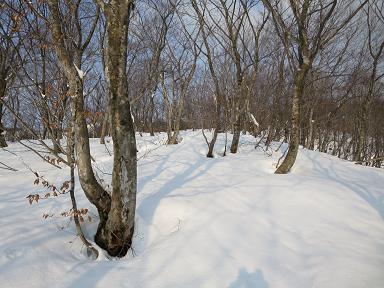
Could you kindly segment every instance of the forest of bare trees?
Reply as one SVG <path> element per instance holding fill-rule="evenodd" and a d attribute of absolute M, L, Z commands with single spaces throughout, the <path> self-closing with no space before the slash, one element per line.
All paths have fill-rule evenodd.
<path fill-rule="evenodd" d="M 207 157 L 214 157 L 214 148 L 218 133 L 232 133 L 227 152 L 237 153 L 240 139 L 245 132 L 255 136 L 255 146 L 263 142 L 267 150 L 272 141 L 290 143 L 285 156 L 276 170 L 277 174 L 287 174 L 294 165 L 300 145 L 307 149 L 328 153 L 358 164 L 382 168 L 384 158 L 384 0 L 195 0 L 55 0 L 39 1 L 5 0 L 0 5 L 0 147 L 6 147 L 8 143 L 18 141 L 28 148 L 33 149 L 25 139 L 36 139 L 46 151 L 70 167 L 73 179 L 74 168 L 78 170 L 81 187 L 90 202 L 96 206 L 100 220 L 95 242 L 114 256 L 124 256 L 130 247 L 133 235 L 137 184 L 136 133 L 167 132 L 169 144 L 178 144 L 180 129 L 210 129 L 214 133 L 204 134 L 207 145 Z M 88 138 L 99 138 L 102 144 L 106 135 L 112 136 L 114 161 L 112 175 L 112 192 L 106 191 L 94 174 Z"/>

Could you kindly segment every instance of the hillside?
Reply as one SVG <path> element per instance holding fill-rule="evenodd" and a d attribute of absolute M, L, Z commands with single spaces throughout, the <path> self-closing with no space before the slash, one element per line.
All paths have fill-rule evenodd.
<path fill-rule="evenodd" d="M 254 150 L 254 137 L 242 136 L 239 154 L 220 157 L 225 135 L 220 135 L 216 159 L 205 158 L 206 144 L 200 131 L 182 132 L 183 141 L 178 145 L 164 146 L 166 134 L 137 136 L 139 151 L 138 174 L 137 223 L 132 252 L 122 259 L 109 259 L 104 253 L 95 262 L 87 259 L 80 241 L 76 236 L 74 223 L 59 214 L 71 208 L 68 194 L 29 205 L 26 195 L 45 192 L 42 186 L 33 185 L 35 177 L 27 166 L 58 186 L 70 177 L 67 168 L 57 169 L 45 163 L 36 155 L 19 144 L 10 144 L 6 150 L 0 150 L 0 161 L 19 171 L 0 170 L 0 287 L 137 287 L 144 288 L 165 287 L 292 288 L 316 287 L 333 288 L 383 287 L 384 279 L 384 170 L 359 166 L 326 154 L 300 149 L 298 159 L 292 172 L 286 175 L 273 175 L 277 161 L 283 152 L 274 152 L 280 143 L 274 144 L 272 157 L 260 149 Z M 113 161 L 105 146 L 98 143 L 98 139 L 91 139 L 92 156 L 96 159 L 95 172 L 108 183 Z M 80 185 L 76 183 L 76 194 L 79 208 L 89 208 L 93 222 L 85 221 L 83 227 L 88 238 L 92 238 L 97 226 L 96 212 L 83 195 Z M 55 215 L 43 220 L 43 213 Z M 106 145 L 111 150 L 111 142 Z"/>

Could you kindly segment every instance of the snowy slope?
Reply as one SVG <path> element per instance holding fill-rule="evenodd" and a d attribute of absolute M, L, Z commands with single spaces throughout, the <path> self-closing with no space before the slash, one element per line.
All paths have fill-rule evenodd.
<path fill-rule="evenodd" d="M 132 253 L 123 259 L 111 260 L 104 254 L 96 261 L 90 261 L 84 255 L 84 249 L 75 234 L 74 224 L 59 214 L 71 207 L 68 195 L 41 201 L 30 206 L 25 196 L 45 190 L 33 185 L 34 175 L 26 168 L 25 163 L 58 186 L 69 177 L 67 169 L 59 170 L 44 163 L 35 155 L 18 144 L 11 144 L 7 151 L 0 150 L 0 161 L 20 170 L 16 172 L 0 169 L 0 287 L 165 287 L 292 288 L 318 287 L 331 288 L 384 287 L 384 170 L 362 167 L 319 152 L 300 150 L 297 163 L 289 175 L 274 175 L 273 171 L 281 152 L 274 152 L 270 158 L 261 150 L 254 150 L 252 136 L 243 137 L 239 154 L 211 159 L 205 158 L 206 145 L 200 131 L 182 133 L 183 140 L 179 145 L 163 146 L 165 135 L 138 137 L 139 153 L 137 224 Z M 95 138 L 92 142 L 92 153 L 97 162 L 95 168 L 101 178 L 108 180 L 113 161 L 104 147 Z M 78 207 L 89 208 L 94 215 L 96 210 L 88 204 L 77 182 Z M 96 228 L 96 220 L 83 226 L 87 236 L 91 238 Z M 224 135 L 220 135 L 217 152 L 222 153 Z M 42 213 L 56 213 L 53 217 L 43 220 Z"/>

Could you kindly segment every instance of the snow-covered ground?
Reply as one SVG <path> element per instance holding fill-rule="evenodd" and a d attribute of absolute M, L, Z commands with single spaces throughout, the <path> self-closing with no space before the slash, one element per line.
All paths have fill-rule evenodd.
<path fill-rule="evenodd" d="M 71 208 L 68 194 L 29 205 L 25 197 L 30 194 L 46 192 L 42 187 L 33 185 L 35 176 L 26 168 L 26 164 L 57 186 L 69 178 L 67 169 L 60 170 L 50 166 L 20 144 L 11 144 L 6 150 L 0 150 L 0 161 L 17 169 L 17 173 L 0 168 L 0 287 L 169 287 L 288 288 L 293 287 L 354 288 L 384 288 L 384 170 L 362 167 L 325 154 L 301 149 L 292 173 L 285 175 L 272 174 L 281 150 L 269 157 L 260 149 L 255 151 L 252 136 L 243 136 L 239 154 L 221 157 L 225 135 L 220 135 L 216 159 L 205 158 L 206 144 L 200 131 L 182 133 L 183 141 L 175 146 L 163 146 L 165 135 L 137 137 L 139 145 L 137 223 L 132 252 L 123 259 L 109 259 L 103 252 L 97 261 L 87 259 L 80 241 L 76 236 L 74 224 L 59 214 Z M 98 144 L 98 139 L 92 139 L 92 153 L 96 161 L 95 170 L 107 183 L 113 162 L 104 145 Z M 95 215 L 95 210 L 86 200 L 77 182 L 78 207 L 90 209 L 90 214 Z M 97 221 L 95 216 L 92 222 L 86 221 L 83 227 L 89 239 L 95 232 Z M 46 219 L 42 218 L 43 213 L 55 215 Z"/>

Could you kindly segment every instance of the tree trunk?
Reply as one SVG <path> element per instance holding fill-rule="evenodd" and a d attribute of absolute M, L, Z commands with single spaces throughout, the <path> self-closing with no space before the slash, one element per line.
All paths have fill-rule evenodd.
<path fill-rule="evenodd" d="M 309 121 L 309 131 L 307 140 L 305 148 L 306 147 L 307 149 L 311 149 L 311 148 L 313 141 L 312 142 L 313 136 L 313 122 L 314 124 L 313 115 L 314 109 L 312 106 L 310 110 Z"/>
<path fill-rule="evenodd" d="M 309 67 L 306 63 L 302 63 L 299 67 L 295 74 L 294 88 L 293 92 L 292 101 L 292 105 L 291 132 L 290 137 L 289 148 L 286 156 L 284 160 L 274 173 L 279 174 L 287 174 L 295 163 L 298 152 L 300 140 L 300 129 L 301 107 L 301 101 L 304 87 L 305 83 L 305 77 Z"/>
<path fill-rule="evenodd" d="M 238 116 L 235 122 L 233 128 L 234 126 L 234 132 L 232 142 L 230 149 L 230 152 L 234 154 L 235 153 L 237 153 L 239 141 L 240 140 L 241 124 L 241 115 L 238 115 Z"/>
<path fill-rule="evenodd" d="M 101 131 L 100 140 L 100 144 L 105 144 L 105 136 L 106 136 L 109 124 L 109 115 L 108 111 L 104 113 L 104 117 Z"/>
<path fill-rule="evenodd" d="M 182 95 L 180 101 L 180 103 L 178 103 L 178 107 L 174 121 L 174 130 L 173 134 L 171 138 L 171 143 L 169 144 L 178 144 L 178 137 L 180 130 L 180 124 L 183 111 L 184 99 L 184 95 Z"/>
<path fill-rule="evenodd" d="M 104 226 L 99 228 L 95 240 L 98 245 L 108 251 L 109 255 L 121 257 L 125 255 L 131 246 L 134 229 L 134 224 L 136 201 L 137 177 L 137 171 L 136 144 L 134 127 L 127 90 L 126 59 L 127 61 L 127 37 L 130 12 L 133 7 L 133 1 L 126 1 L 110 0 L 105 7 L 108 37 L 107 73 L 106 77 L 109 85 L 109 100 L 110 124 L 112 135 L 114 152 L 114 162 L 112 176 L 112 185 L 111 208 L 108 214 L 107 220 Z M 102 0 L 98 3 L 104 3 Z"/>
<path fill-rule="evenodd" d="M 237 153 L 241 130 L 241 124 L 243 123 L 244 115 L 244 107 L 245 109 L 244 97 L 243 78 L 241 69 L 240 64 L 240 60 L 237 65 L 237 77 L 237 85 L 236 94 L 234 102 L 234 115 L 235 121 L 233 125 L 233 136 L 231 145 L 230 150 L 230 152 L 234 154 Z"/>
<path fill-rule="evenodd" d="M 5 131 L 3 126 L 2 125 L 2 121 L 3 109 L 2 100 L 4 99 L 6 87 L 6 83 L 5 79 L 0 79 L 0 148 L 7 147 L 7 144 L 5 138 Z"/>
<path fill-rule="evenodd" d="M 71 110 L 75 128 L 75 146 L 78 170 L 80 183 L 88 200 L 97 208 L 100 220 L 96 237 L 105 226 L 111 206 L 111 197 L 102 187 L 97 181 L 93 172 L 90 153 L 89 138 L 86 122 L 84 116 L 83 81 L 81 73 L 81 61 L 83 51 L 78 47 L 72 51 L 66 49 L 62 27 L 59 5 L 58 0 L 49 0 L 48 3 L 51 14 L 51 28 L 54 46 L 58 58 L 69 84 L 69 95 L 72 99 L 71 104 Z"/>
<path fill-rule="evenodd" d="M 213 137 L 209 143 L 208 147 L 207 158 L 213 158 L 213 151 L 217 138 L 220 128 L 221 114 L 222 104 L 224 101 L 223 93 L 221 93 L 220 86 L 215 70 L 213 63 L 213 57 L 204 26 L 205 26 L 205 22 L 204 17 L 202 13 L 198 7 L 196 0 L 192 0 L 191 3 L 198 17 L 198 20 L 201 31 L 204 44 L 206 51 L 206 56 L 208 63 L 209 69 L 214 83 L 215 91 L 214 95 L 215 97 L 215 128 Z"/>
<path fill-rule="evenodd" d="M 243 76 L 241 67 L 240 62 L 240 61 L 236 56 L 236 61 L 235 61 L 237 69 L 236 75 L 237 79 L 237 86 L 234 107 L 235 123 L 234 121 L 233 130 L 234 128 L 232 142 L 230 149 L 230 152 L 234 154 L 237 153 L 241 130 L 241 124 L 243 123 L 244 115 L 244 110 L 245 108 L 244 97 Z M 236 55 L 239 53 L 235 53 Z"/>
<path fill-rule="evenodd" d="M 211 140 L 209 143 L 208 147 L 208 151 L 206 156 L 209 158 L 214 158 L 213 152 L 214 148 L 217 138 L 219 132 L 221 127 L 221 98 L 222 100 L 221 96 L 217 95 L 216 97 L 215 114 L 215 127 L 212 139 Z"/>
<path fill-rule="evenodd" d="M 150 95 L 150 105 L 149 110 L 150 108 L 149 115 L 149 128 L 150 136 L 154 136 L 153 118 L 154 110 L 154 94 L 152 95 Z"/>
<path fill-rule="evenodd" d="M 106 192 L 96 179 L 93 171 L 91 162 L 89 138 L 87 126 L 84 117 L 84 112 L 83 85 L 82 80 L 78 77 L 71 77 L 76 79 L 74 83 L 72 78 L 69 82 L 70 87 L 70 95 L 74 95 L 72 101 L 72 117 L 74 117 L 75 127 L 75 146 L 77 163 L 80 183 L 88 200 L 97 207 L 100 220 L 98 232 L 105 224 L 109 210 L 110 212 L 111 199 L 110 195 Z M 77 88 L 75 90 L 71 87 Z"/>

